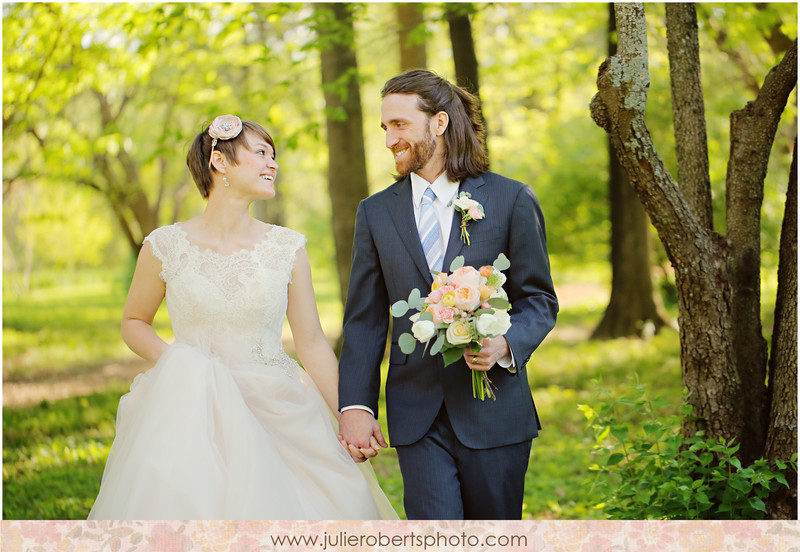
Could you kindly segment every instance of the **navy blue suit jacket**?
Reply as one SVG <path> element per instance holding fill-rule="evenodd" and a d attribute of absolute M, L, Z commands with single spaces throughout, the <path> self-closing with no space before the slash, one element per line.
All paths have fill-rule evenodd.
<path fill-rule="evenodd" d="M 465 178 L 458 191 L 466 191 L 485 208 L 485 219 L 469 222 L 470 246 L 460 240 L 461 213 L 455 212 L 443 266 L 446 272 L 455 256 L 464 255 L 465 264 L 477 267 L 491 264 L 501 252 L 511 261 L 504 287 L 512 304 L 511 327 L 505 336 L 518 366 L 517 374 L 495 365 L 487 374 L 496 386 L 496 401 L 473 399 L 470 369 L 462 359 L 445 368 L 441 355 L 431 356 L 420 344 L 412 355 L 404 355 L 397 344 L 399 335 L 410 330 L 409 316 L 394 319 L 386 391 L 388 433 L 392 446 L 412 444 L 425 435 L 444 402 L 457 439 L 467 447 L 481 449 L 521 442 L 536 436 L 541 428 L 529 388 L 524 364 L 555 324 L 558 306 L 550 274 L 543 215 L 531 187 L 488 171 L 477 178 Z M 390 304 L 408 297 L 412 288 L 418 288 L 424 297 L 429 292 L 432 279 L 419 238 L 413 210 L 410 176 L 360 202 L 357 212 L 350 283 L 344 316 L 344 343 L 340 358 L 339 406 L 366 405 L 378 415 L 381 364 L 390 317 Z"/>

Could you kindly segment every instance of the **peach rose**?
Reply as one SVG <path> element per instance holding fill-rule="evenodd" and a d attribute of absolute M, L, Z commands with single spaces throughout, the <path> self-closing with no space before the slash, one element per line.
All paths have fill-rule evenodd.
<path fill-rule="evenodd" d="M 468 266 L 463 266 L 451 273 L 450 280 L 452 284 L 458 287 L 470 287 L 477 288 L 480 284 L 480 274 L 474 267 Z"/>
<path fill-rule="evenodd" d="M 436 290 L 448 284 L 449 284 L 449 279 L 447 273 L 439 272 L 435 277 L 433 281 L 431 289 Z"/>
<path fill-rule="evenodd" d="M 484 217 L 483 213 L 477 205 L 473 205 L 468 209 L 467 214 L 474 220 L 480 220 Z"/>
<path fill-rule="evenodd" d="M 476 308 L 481 302 L 480 292 L 474 287 L 460 287 L 455 292 L 455 307 L 463 311 L 469 312 Z"/>

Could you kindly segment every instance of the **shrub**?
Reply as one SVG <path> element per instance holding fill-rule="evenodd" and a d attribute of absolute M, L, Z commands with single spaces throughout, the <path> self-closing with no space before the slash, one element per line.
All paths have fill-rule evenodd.
<path fill-rule="evenodd" d="M 596 437 L 594 452 L 599 461 L 589 468 L 599 473 L 593 483 L 594 489 L 606 498 L 597 506 L 611 519 L 763 519 L 766 513 L 765 499 L 782 485 L 789 487 L 785 474 L 788 470 L 797 471 L 797 455 L 786 461 L 777 461 L 773 467 L 763 458 L 744 468 L 736 455 L 739 445 L 730 440 L 705 438 L 702 431 L 688 438 L 680 434 L 680 415 L 658 416 L 657 409 L 669 403 L 647 397 L 645 386 L 633 381 L 630 397 L 615 398 L 609 390 L 600 390 L 597 397 L 602 399 L 596 408 L 585 405 L 579 405 Z M 632 432 L 631 417 L 643 418 L 640 431 Z M 691 406 L 683 404 L 681 416 L 691 415 Z"/>

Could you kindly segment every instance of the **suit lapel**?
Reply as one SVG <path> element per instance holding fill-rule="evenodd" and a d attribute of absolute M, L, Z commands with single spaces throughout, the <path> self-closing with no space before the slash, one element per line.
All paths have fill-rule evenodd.
<path fill-rule="evenodd" d="M 413 262 L 425 278 L 427 282 L 431 283 L 433 279 L 422 249 L 413 208 L 412 191 L 410 177 L 406 177 L 402 181 L 398 182 L 394 190 L 395 195 L 390 210 L 390 215 L 399 236 Z"/>
<path fill-rule="evenodd" d="M 455 257 L 459 255 L 466 244 L 461 239 L 461 228 L 460 228 L 462 216 L 458 210 L 455 210 L 448 243 L 443 265 L 443 271 L 449 272 L 449 267 Z M 463 191 L 470 193 L 471 198 L 485 206 L 488 194 L 484 187 L 484 180 L 482 176 L 472 178 L 468 178 L 463 181 L 459 187 L 459 193 Z M 479 221 L 469 223 L 472 224 L 479 223 Z M 469 231 L 469 224 L 467 228 Z"/>

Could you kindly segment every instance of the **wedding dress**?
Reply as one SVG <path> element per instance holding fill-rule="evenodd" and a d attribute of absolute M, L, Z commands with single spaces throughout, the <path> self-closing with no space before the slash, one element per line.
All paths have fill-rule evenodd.
<path fill-rule="evenodd" d="M 281 334 L 295 253 L 305 245 L 305 236 L 286 228 L 273 225 L 256 247 L 226 255 L 193 246 L 179 223 L 154 230 L 146 239 L 162 265 L 161 277 L 166 283 L 166 303 L 176 339 L 151 370 L 137 376 L 119 403 L 115 434 L 98 496 L 88 519 L 376 519 L 397 517 L 367 464 L 356 464 L 337 440 L 334 418 L 309 375 L 282 349 Z"/>

